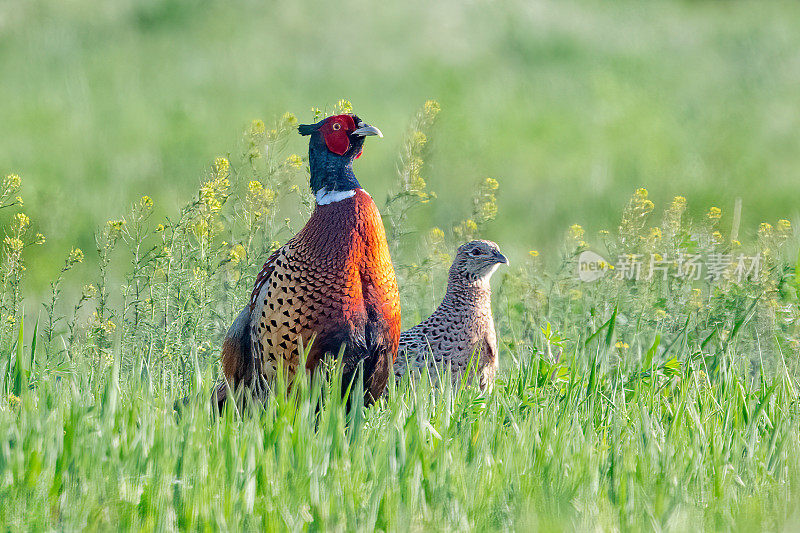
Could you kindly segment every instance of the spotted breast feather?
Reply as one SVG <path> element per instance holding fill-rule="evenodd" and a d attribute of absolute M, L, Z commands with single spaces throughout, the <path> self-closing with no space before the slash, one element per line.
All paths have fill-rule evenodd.
<path fill-rule="evenodd" d="M 380 216 L 370 196 L 359 188 L 352 197 L 326 205 L 319 205 L 303 230 L 270 257 L 258 278 L 250 302 L 250 337 L 253 356 L 262 375 L 269 380 L 274 378 L 279 365 L 286 369 L 288 378 L 295 374 L 300 363 L 299 348 L 312 342 L 305 369 L 312 372 L 326 353 L 337 354 L 344 345 L 343 366 L 345 382 L 349 382 L 359 363 L 364 361 L 365 390 L 374 399 L 382 393 L 397 350 L 400 314 L 396 282 Z"/>

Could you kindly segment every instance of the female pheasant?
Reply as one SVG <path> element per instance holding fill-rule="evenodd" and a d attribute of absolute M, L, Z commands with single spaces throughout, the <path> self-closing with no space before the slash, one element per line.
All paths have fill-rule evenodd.
<path fill-rule="evenodd" d="M 440 305 L 428 319 L 401 334 L 397 358 L 394 367 L 395 376 L 399 380 L 408 368 L 417 376 L 427 365 L 430 377 L 436 380 L 439 374 L 450 367 L 454 386 L 459 383 L 463 375 L 471 367 L 472 373 L 478 376 L 481 389 L 491 386 L 498 365 L 497 354 L 497 344 L 491 307 L 490 278 L 501 263 L 508 264 L 507 260 L 493 241 L 475 240 L 459 246 L 454 262 L 450 268 L 446 293 Z"/>
<path fill-rule="evenodd" d="M 366 136 L 383 134 L 376 128 L 364 123 L 356 115 L 344 114 L 329 117 L 315 124 L 299 126 L 299 134 L 309 136 L 310 185 L 316 199 L 315 210 L 303 229 L 268 258 L 255 283 L 249 305 L 244 308 L 227 333 L 221 356 L 226 381 L 235 387 L 246 386 L 257 392 L 275 377 L 280 365 L 290 380 L 300 364 L 299 346 L 311 347 L 305 365 L 305 371 L 313 371 L 327 352 L 336 357 L 342 349 L 343 389 L 347 387 L 363 361 L 365 400 L 368 404 L 383 393 L 397 351 L 400 325 L 400 310 L 396 280 L 389 253 L 381 217 L 373 200 L 360 186 L 353 171 L 353 161 L 361 155 Z M 220 408 L 229 392 L 224 382 L 217 388 L 217 400 Z"/>

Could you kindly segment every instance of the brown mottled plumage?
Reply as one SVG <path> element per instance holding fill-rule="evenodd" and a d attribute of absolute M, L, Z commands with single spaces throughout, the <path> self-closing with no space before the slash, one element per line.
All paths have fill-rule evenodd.
<path fill-rule="evenodd" d="M 395 375 L 399 380 L 409 367 L 416 376 L 427 366 L 432 379 L 436 379 L 450 366 L 454 385 L 458 384 L 470 365 L 479 379 L 480 387 L 484 389 L 492 384 L 498 364 L 497 355 L 497 344 L 491 307 L 490 278 L 499 264 L 508 262 L 494 242 L 476 239 L 460 246 L 449 272 L 447 291 L 440 305 L 428 319 L 401 334 L 397 357 L 394 367 Z"/>
<path fill-rule="evenodd" d="M 284 355 L 283 366 L 293 375 L 299 362 L 298 351 L 300 337 L 306 345 L 315 336 L 305 367 L 312 371 L 326 352 L 336 355 L 342 345 L 350 343 L 351 327 L 363 331 L 371 317 L 388 325 L 397 321 L 400 312 L 395 278 L 380 216 L 374 202 L 364 190 L 358 189 L 353 197 L 334 203 L 318 206 L 304 229 L 270 257 L 258 278 L 251 299 L 251 338 L 254 357 L 261 362 L 263 376 L 272 380 L 277 369 L 277 355 Z M 344 355 L 344 374 L 352 372 L 359 361 L 367 356 L 369 339 L 360 339 Z M 386 354 L 394 352 L 388 348 L 396 342 L 398 331 L 384 339 Z M 386 384 L 387 373 L 381 383 L 367 384 L 379 396 Z M 372 375 L 372 368 L 365 368 L 366 375 Z M 392 364 L 382 359 L 375 364 Z"/>
<path fill-rule="evenodd" d="M 311 184 L 317 199 L 317 205 L 310 219 L 300 232 L 269 257 L 256 280 L 250 301 L 231 327 L 224 341 L 221 360 L 226 381 L 217 388 L 216 399 L 220 408 L 228 395 L 228 385 L 245 386 L 260 395 L 264 386 L 275 378 L 279 367 L 284 369 L 287 380 L 292 379 L 300 364 L 300 347 L 310 347 L 304 370 L 313 371 L 327 352 L 337 357 L 342 349 L 343 389 L 347 387 L 362 362 L 366 403 L 382 395 L 391 371 L 399 339 L 400 311 L 397 286 L 380 214 L 371 197 L 359 185 L 352 170 L 352 161 L 360 155 L 365 135 L 381 135 L 378 129 L 362 123 L 355 115 L 336 115 L 313 125 L 300 126 L 301 134 L 311 135 L 310 148 Z"/>

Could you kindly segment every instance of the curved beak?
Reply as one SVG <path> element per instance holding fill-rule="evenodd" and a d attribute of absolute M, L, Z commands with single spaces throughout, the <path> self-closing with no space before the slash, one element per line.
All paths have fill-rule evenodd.
<path fill-rule="evenodd" d="M 359 122 L 357 129 L 353 131 L 353 135 L 358 135 L 363 137 L 368 136 L 376 135 L 381 138 L 383 137 L 382 132 L 377 128 L 363 122 Z"/>
<path fill-rule="evenodd" d="M 494 254 L 495 259 L 497 263 L 499 263 L 508 265 L 509 263 L 508 259 L 501 253 L 499 251 L 495 251 Z"/>

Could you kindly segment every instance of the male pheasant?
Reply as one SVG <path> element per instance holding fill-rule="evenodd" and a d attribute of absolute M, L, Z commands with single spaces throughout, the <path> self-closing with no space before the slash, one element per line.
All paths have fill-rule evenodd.
<path fill-rule="evenodd" d="M 300 365 L 300 347 L 310 347 L 304 370 L 313 372 L 327 352 L 337 357 L 342 352 L 343 393 L 363 362 L 365 401 L 369 403 L 383 394 L 397 350 L 400 326 L 400 310 L 397 286 L 380 214 L 371 197 L 360 187 L 353 170 L 353 161 L 361 155 L 366 136 L 383 134 L 376 128 L 364 123 L 356 115 L 344 114 L 329 117 L 315 124 L 299 126 L 299 134 L 309 136 L 310 185 L 316 199 L 315 210 L 303 229 L 282 247 L 270 255 L 256 280 L 250 301 L 229 329 L 223 345 L 221 360 L 226 382 L 218 387 L 216 396 L 220 409 L 228 394 L 227 384 L 249 387 L 257 392 L 274 379 L 280 366 L 290 380 Z"/>
<path fill-rule="evenodd" d="M 491 386 L 498 366 L 496 338 L 491 306 L 490 278 L 501 263 L 508 264 L 507 260 L 493 241 L 475 240 L 460 246 L 450 269 L 446 293 L 440 305 L 428 319 L 401 334 L 394 370 L 398 381 L 409 368 L 414 376 L 418 376 L 427 365 L 432 381 L 437 381 L 440 374 L 450 367 L 454 386 L 458 385 L 465 372 L 471 367 L 470 380 L 474 374 L 478 376 L 481 389 Z"/>

